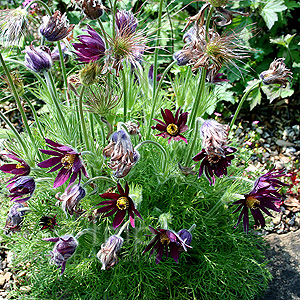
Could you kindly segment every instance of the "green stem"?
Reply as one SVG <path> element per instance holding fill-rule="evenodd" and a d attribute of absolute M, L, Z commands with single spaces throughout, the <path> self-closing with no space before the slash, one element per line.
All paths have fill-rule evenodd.
<path fill-rule="evenodd" d="M 193 105 L 190 118 L 189 119 L 189 128 L 191 128 L 194 126 L 195 120 L 197 116 L 198 109 L 201 102 L 202 96 L 205 89 L 206 74 L 206 70 L 205 68 L 201 68 L 201 74 L 199 80 L 198 88 L 196 94 L 193 104 Z"/>
<path fill-rule="evenodd" d="M 137 145 L 134 149 L 135 151 L 139 149 L 142 145 L 147 144 L 153 144 L 158 147 L 161 151 L 164 157 L 163 162 L 163 173 L 165 173 L 167 162 L 167 155 L 166 151 L 163 146 L 162 146 L 158 143 L 151 140 L 146 140 L 142 142 Z"/>
<path fill-rule="evenodd" d="M 119 237 L 127 226 L 129 224 L 130 220 L 129 220 L 127 221 L 126 221 L 122 227 L 120 229 L 117 235 Z"/>
<path fill-rule="evenodd" d="M 154 101 L 154 100 L 156 92 L 156 79 L 157 75 L 158 59 L 158 53 L 159 49 L 158 49 L 160 37 L 161 31 L 161 26 L 162 12 L 163 4 L 164 0 L 160 0 L 160 3 L 158 15 L 158 27 L 157 31 L 155 48 L 154 59 L 153 79 L 153 103 Z"/>
<path fill-rule="evenodd" d="M 102 22 L 100 18 L 98 18 L 98 23 L 101 30 L 103 34 L 104 39 L 105 41 L 106 49 L 108 49 L 108 41 L 106 31 L 104 29 Z"/>
<path fill-rule="evenodd" d="M 114 39 L 115 37 L 115 33 L 116 35 L 115 28 L 116 23 L 115 21 L 117 6 L 117 0 L 114 0 L 113 7 L 113 31 L 112 35 Z"/>
<path fill-rule="evenodd" d="M 67 77 L 65 64 L 63 54 L 61 47 L 60 41 L 58 41 L 57 44 L 59 52 L 61 68 L 63 76 L 64 84 L 65 91 L 67 92 Z"/>
<path fill-rule="evenodd" d="M 123 114 L 124 114 L 123 117 L 124 122 L 126 122 L 127 118 L 127 109 L 128 101 L 127 88 L 126 75 L 124 69 L 121 70 L 122 75 L 123 87 L 124 99 Z"/>
<path fill-rule="evenodd" d="M 117 182 L 110 178 L 103 176 L 97 176 L 95 177 L 94 177 L 85 182 L 82 186 L 83 187 L 87 186 L 90 183 L 96 180 L 99 180 L 106 181 L 115 185 L 117 184 Z"/>
<path fill-rule="evenodd" d="M 59 116 L 60 121 L 62 124 L 65 130 L 66 134 L 70 133 L 69 132 L 67 124 L 60 106 L 60 104 L 58 101 L 56 94 L 54 83 L 52 79 L 51 74 L 46 71 L 43 72 L 43 73 L 46 80 L 47 86 L 49 90 L 51 97 L 54 103 Z"/>
<path fill-rule="evenodd" d="M 32 4 L 35 4 L 33 3 L 39 4 L 44 7 L 47 12 L 51 17 L 52 13 L 48 5 L 42 1 L 38 0 L 34 0 L 32 1 L 26 5 L 27 6 L 23 9 L 28 10 Z"/>
<path fill-rule="evenodd" d="M 19 111 L 20 111 L 23 123 L 30 138 L 30 139 L 35 146 L 35 141 L 30 128 L 28 124 L 28 121 L 20 100 L 17 90 L 11 76 L 9 71 L 2 56 L 1 51 L 0 53 L 0 58 L 1 64 L 8 80 L 9 84 L 10 87 L 13 93 L 13 95 L 16 101 Z"/>
<path fill-rule="evenodd" d="M 7 124 L 14 134 L 19 143 L 22 147 L 25 154 L 29 153 L 28 152 L 28 150 L 25 144 L 23 139 L 22 139 L 20 135 L 16 129 L 13 125 L 0 110 L 0 118 Z"/>
<path fill-rule="evenodd" d="M 208 41 L 209 28 L 211 19 L 214 9 L 213 6 L 212 8 L 211 6 L 207 16 L 206 25 L 206 30 L 205 37 L 207 43 Z"/>
<path fill-rule="evenodd" d="M 236 110 L 233 118 L 230 124 L 230 126 L 229 133 L 230 131 L 231 130 L 240 111 L 244 102 L 247 98 L 251 91 L 257 87 L 261 85 L 262 80 L 260 78 L 260 80 L 254 83 L 245 93 L 241 99 L 238 106 Z"/>
<path fill-rule="evenodd" d="M 190 146 L 190 148 L 186 157 L 185 164 L 185 166 L 188 166 L 190 159 L 191 161 L 192 153 L 193 152 L 197 139 L 199 139 L 198 134 L 199 128 L 199 124 L 201 121 L 200 117 L 199 119 L 198 117 L 196 120 L 196 125 L 194 131 L 194 136 L 192 142 Z"/>
<path fill-rule="evenodd" d="M 156 103 L 158 98 L 159 92 L 163 82 L 164 78 L 169 70 L 173 67 L 174 64 L 176 64 L 176 61 L 174 61 L 169 64 L 169 65 L 164 71 L 159 82 L 153 99 L 152 104 L 150 116 L 148 128 L 147 137 L 148 139 L 150 134 L 151 128 L 152 120 L 154 116 L 154 112 L 156 107 Z M 156 77 L 153 77 L 153 81 L 156 82 Z"/>
<path fill-rule="evenodd" d="M 83 85 L 82 87 L 79 99 L 78 105 L 79 115 L 80 115 L 81 129 L 83 133 L 83 136 L 85 144 L 86 150 L 89 150 L 89 142 L 88 137 L 87 130 L 84 117 L 83 106 L 83 97 L 85 89 L 85 88 Z"/>

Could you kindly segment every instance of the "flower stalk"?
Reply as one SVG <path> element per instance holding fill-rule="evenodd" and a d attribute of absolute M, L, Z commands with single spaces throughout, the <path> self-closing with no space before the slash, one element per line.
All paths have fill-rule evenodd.
<path fill-rule="evenodd" d="M 106 181 L 115 185 L 117 184 L 117 182 L 110 178 L 103 176 L 97 176 L 95 177 L 94 177 L 85 182 L 82 186 L 83 187 L 87 186 L 87 185 L 96 180 L 99 180 Z"/>
<path fill-rule="evenodd" d="M 131 220 L 127 220 L 120 229 L 117 235 L 116 236 L 120 237 L 122 233 L 128 225 L 130 221 Z"/>
<path fill-rule="evenodd" d="M 78 106 L 79 106 L 79 113 L 80 117 L 81 127 L 83 134 L 85 144 L 86 148 L 86 150 L 89 150 L 89 142 L 88 137 L 87 130 L 84 117 L 83 108 L 83 96 L 84 94 L 85 88 L 86 87 L 82 86 L 81 92 L 80 94 Z"/>
<path fill-rule="evenodd" d="M 67 77 L 65 65 L 63 54 L 60 42 L 59 40 L 57 43 L 58 50 L 59 50 L 60 62 L 62 73 L 64 82 L 64 86 L 66 92 L 68 87 L 67 82 Z"/>
<path fill-rule="evenodd" d="M 35 3 L 40 5 L 44 7 L 47 13 L 47 14 L 52 15 L 52 13 L 48 5 L 42 1 L 40 0 L 34 0 L 30 2 L 25 6 L 25 8 L 23 9 L 27 10 Z"/>

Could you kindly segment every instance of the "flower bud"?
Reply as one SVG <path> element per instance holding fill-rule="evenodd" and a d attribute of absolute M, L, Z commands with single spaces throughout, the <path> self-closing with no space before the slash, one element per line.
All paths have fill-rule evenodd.
<path fill-rule="evenodd" d="M 80 80 L 82 84 L 86 86 L 90 86 L 94 84 L 97 81 L 96 78 L 99 73 L 100 69 L 98 65 L 95 63 L 91 63 L 87 65 L 86 64 L 85 68 L 81 69 L 79 73 Z"/>
<path fill-rule="evenodd" d="M 24 52 L 26 53 L 25 56 L 25 65 L 34 72 L 38 73 L 42 73 L 44 71 L 48 71 L 52 66 L 52 62 L 51 53 L 48 47 L 42 46 L 35 47 L 31 46 L 26 46 Z"/>
<path fill-rule="evenodd" d="M 192 234 L 186 229 L 181 229 L 178 233 L 179 237 L 186 243 L 184 244 L 191 245 L 192 239 Z"/>
<path fill-rule="evenodd" d="M 35 182 L 33 178 L 29 176 L 21 176 L 10 182 L 7 187 L 8 188 L 10 193 L 12 193 L 7 197 L 11 197 L 11 201 L 13 201 L 19 203 L 25 202 L 27 200 L 31 197 L 35 189 Z M 26 197 L 21 199 L 20 198 L 24 196 Z"/>
<path fill-rule="evenodd" d="M 101 245 L 101 250 L 97 253 L 97 257 L 100 261 L 102 264 L 102 270 L 107 270 L 114 266 L 114 265 L 118 263 L 118 259 L 117 255 L 121 248 L 123 244 L 123 238 L 119 236 L 114 235 L 109 237 L 107 241 Z"/>
<path fill-rule="evenodd" d="M 103 14 L 104 10 L 106 9 L 104 5 L 103 7 L 101 0 L 75 0 L 77 5 L 88 19 L 93 20 L 100 18 Z"/>
<path fill-rule="evenodd" d="M 20 211 L 18 210 L 24 207 L 23 204 L 19 203 L 15 203 L 11 208 L 7 216 L 6 223 L 4 228 L 6 231 L 6 229 L 11 231 L 14 232 L 19 230 L 20 229 L 20 225 L 23 219 L 23 217 L 25 214 L 25 212 L 24 211 Z"/>

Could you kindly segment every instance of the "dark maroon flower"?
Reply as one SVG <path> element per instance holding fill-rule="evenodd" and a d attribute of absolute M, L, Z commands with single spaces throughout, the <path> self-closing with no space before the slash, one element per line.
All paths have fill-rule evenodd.
<path fill-rule="evenodd" d="M 224 74 L 225 73 L 217 73 L 212 79 L 212 83 L 216 83 L 217 84 L 223 82 L 229 82 L 229 80 L 225 78 L 222 78 Z"/>
<path fill-rule="evenodd" d="M 12 181 L 21 176 L 25 176 L 30 174 L 30 166 L 23 160 L 17 156 L 17 154 L 11 151 L 8 151 L 11 153 L 7 154 L 4 154 L 8 157 L 18 162 L 19 163 L 9 164 L 5 164 L 0 167 L 0 171 L 1 171 L 15 175 L 15 176 L 8 181 L 8 182 Z"/>
<path fill-rule="evenodd" d="M 46 216 L 41 217 L 39 225 L 42 226 L 41 230 L 48 229 L 49 229 L 53 230 L 55 226 L 59 226 L 58 225 L 56 221 L 56 216 L 58 215 L 56 215 L 52 217 Z"/>
<path fill-rule="evenodd" d="M 11 194 L 7 196 L 12 198 L 10 200 L 18 203 L 21 203 L 26 201 L 31 198 L 35 189 L 35 182 L 33 178 L 29 176 L 21 176 L 10 182 L 7 186 L 8 189 Z M 20 198 L 24 196 L 26 197 L 22 198 Z"/>
<path fill-rule="evenodd" d="M 19 210 L 24 208 L 23 204 L 19 203 L 15 203 L 11 208 L 7 216 L 6 223 L 4 229 L 4 230 L 8 230 L 12 232 L 15 232 L 20 230 L 20 226 L 23 219 L 23 217 L 25 214 L 25 212 L 21 210 L 21 211 Z"/>
<path fill-rule="evenodd" d="M 43 18 L 43 22 L 39 29 L 40 32 L 42 36 L 44 36 L 47 41 L 51 41 L 52 42 L 61 40 L 68 36 L 73 29 L 75 25 L 73 24 L 70 25 L 65 12 L 63 16 L 59 10 L 56 10 L 52 16 L 44 16 Z"/>
<path fill-rule="evenodd" d="M 186 143 L 187 143 L 187 139 L 181 134 L 188 130 L 188 126 L 186 125 L 188 113 L 186 112 L 180 114 L 181 110 L 181 108 L 177 108 L 179 109 L 175 112 L 175 118 L 173 114 L 169 109 L 162 110 L 164 109 L 161 109 L 161 113 L 163 117 L 164 121 L 164 122 L 160 120 L 156 119 L 153 119 L 159 123 L 154 126 L 151 126 L 152 129 L 155 129 L 161 131 L 161 133 L 155 135 L 157 136 L 161 136 L 164 138 L 168 139 L 168 143 L 170 143 L 173 138 L 176 141 L 182 140 Z"/>
<path fill-rule="evenodd" d="M 73 255 L 76 250 L 78 243 L 77 239 L 71 235 L 65 235 L 67 236 L 52 238 L 43 238 L 43 240 L 47 241 L 54 242 L 56 243 L 53 249 L 53 251 L 50 251 L 51 260 L 50 263 L 55 264 L 59 267 L 61 267 L 61 273 L 62 275 L 65 269 L 67 260 Z"/>
<path fill-rule="evenodd" d="M 52 167 L 47 173 L 55 172 L 60 169 L 54 182 L 53 189 L 63 185 L 70 177 L 69 186 L 79 177 L 79 184 L 81 180 L 81 171 L 87 178 L 88 175 L 82 162 L 80 158 L 80 153 L 78 153 L 70 147 L 65 145 L 60 144 L 49 139 L 45 139 L 46 143 L 47 143 L 49 148 L 54 150 L 39 149 L 42 153 L 54 156 L 44 161 L 37 164 L 42 168 L 47 168 Z"/>
<path fill-rule="evenodd" d="M 150 255 L 150 256 L 155 252 L 153 251 L 157 250 L 156 260 L 155 261 L 157 265 L 161 260 L 163 255 L 164 249 L 166 253 L 166 259 L 168 256 L 170 250 L 170 252 L 172 257 L 177 264 L 178 262 L 179 254 L 179 250 L 182 246 L 185 252 L 187 247 L 192 248 L 186 243 L 185 243 L 179 235 L 170 230 L 162 229 L 154 229 L 153 227 L 149 226 L 150 231 L 155 235 L 147 246 L 143 252 L 143 254 L 150 250 L 151 248 Z"/>
<path fill-rule="evenodd" d="M 81 62 L 87 63 L 92 62 L 98 61 L 99 60 L 104 56 L 105 52 L 105 44 L 103 40 L 96 30 L 94 30 L 91 26 L 87 25 L 87 29 L 82 31 L 86 31 L 89 35 L 80 35 L 77 37 L 81 43 L 74 43 L 72 44 L 75 49 L 75 53 L 78 57 L 77 59 Z"/>
<path fill-rule="evenodd" d="M 97 210 L 98 213 L 106 213 L 104 217 L 112 216 L 115 212 L 116 214 L 113 221 L 113 229 L 117 228 L 123 221 L 125 217 L 127 210 L 129 216 L 131 225 L 133 228 L 135 227 L 134 214 L 138 217 L 143 220 L 143 219 L 138 211 L 135 207 L 133 200 L 129 196 L 129 187 L 127 181 L 125 185 L 125 191 L 118 182 L 117 187 L 120 194 L 114 193 L 108 193 L 100 194 L 100 198 L 101 197 L 105 199 L 110 199 L 112 200 L 103 201 L 96 206 L 105 205 Z"/>
<path fill-rule="evenodd" d="M 203 171 L 205 175 L 209 181 L 210 185 L 213 185 L 215 182 L 215 176 L 219 177 L 219 178 L 227 175 L 227 167 L 231 165 L 231 162 L 234 157 L 233 153 L 237 151 L 238 150 L 232 147 L 224 146 L 223 151 L 223 155 L 211 154 L 207 154 L 206 150 L 204 149 L 194 157 L 192 159 L 197 162 L 202 161 L 200 165 L 198 176 L 200 178 L 203 173 Z"/>

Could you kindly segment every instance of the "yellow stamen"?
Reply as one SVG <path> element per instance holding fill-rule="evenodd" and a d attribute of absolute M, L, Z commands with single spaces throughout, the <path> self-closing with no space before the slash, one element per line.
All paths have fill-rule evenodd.
<path fill-rule="evenodd" d="M 170 240 L 166 234 L 167 233 L 161 233 L 160 236 L 160 241 L 162 244 L 166 243 L 168 245 L 170 242 Z"/>
<path fill-rule="evenodd" d="M 16 167 L 17 169 L 24 168 L 26 167 L 21 164 L 17 164 Z"/>
<path fill-rule="evenodd" d="M 246 202 L 246 206 L 251 209 L 257 209 L 260 203 L 261 202 L 254 197 L 250 196 L 248 198 L 247 196 Z"/>
<path fill-rule="evenodd" d="M 166 130 L 168 131 L 166 132 L 173 136 L 177 135 L 179 130 L 177 125 L 176 125 L 172 123 L 168 125 Z"/>
<path fill-rule="evenodd" d="M 120 210 L 124 210 L 128 208 L 129 206 L 129 201 L 127 197 L 120 197 L 117 201 L 116 205 Z"/>
<path fill-rule="evenodd" d="M 61 159 L 61 163 L 62 163 L 64 168 L 67 169 L 71 169 L 75 160 L 76 156 L 75 154 L 67 154 Z"/>

